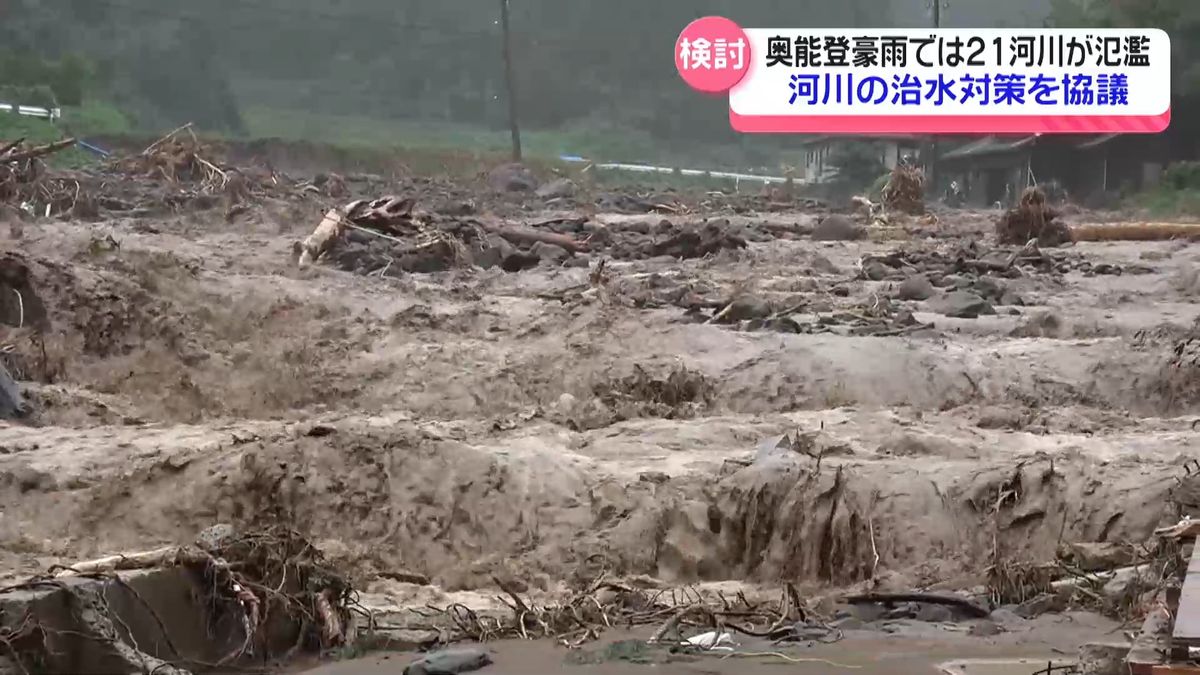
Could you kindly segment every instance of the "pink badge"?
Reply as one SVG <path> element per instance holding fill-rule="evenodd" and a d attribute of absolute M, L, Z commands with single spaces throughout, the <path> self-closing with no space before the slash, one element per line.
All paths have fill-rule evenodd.
<path fill-rule="evenodd" d="M 676 41 L 675 58 L 677 69 L 686 83 L 694 89 L 703 92 L 717 94 L 727 92 L 740 82 L 749 71 L 751 60 L 751 53 L 749 40 L 744 31 L 734 22 L 723 17 L 709 16 L 697 19 L 689 24 L 682 32 Z"/>

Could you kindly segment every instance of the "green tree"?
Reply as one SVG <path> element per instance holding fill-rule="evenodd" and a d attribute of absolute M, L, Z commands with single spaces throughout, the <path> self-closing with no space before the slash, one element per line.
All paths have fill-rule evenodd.
<path fill-rule="evenodd" d="M 836 171 L 836 180 L 851 190 L 858 191 L 870 185 L 888 170 L 882 160 L 882 152 L 879 144 L 867 141 L 850 141 L 836 146 L 829 158 L 829 163 Z"/>
<path fill-rule="evenodd" d="M 1200 136 L 1200 0 L 1052 0 L 1051 16 L 1047 22 L 1051 26 L 1084 28 L 1090 27 L 1158 28 L 1167 32 L 1171 39 L 1172 90 L 1172 122 L 1163 139 L 1164 156 L 1168 159 L 1193 159 L 1200 150 L 1195 139 Z"/>

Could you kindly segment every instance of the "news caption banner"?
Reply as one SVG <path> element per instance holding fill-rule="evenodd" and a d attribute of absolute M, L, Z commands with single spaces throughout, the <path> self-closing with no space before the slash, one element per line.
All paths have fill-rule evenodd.
<path fill-rule="evenodd" d="M 1153 133 L 1165 130 L 1170 122 L 1170 37 L 1160 29 L 802 29 L 742 28 L 724 17 L 704 17 L 689 24 L 676 41 L 675 64 L 683 80 L 698 92 L 729 96 L 731 124 L 736 131 L 755 133 L 992 133 Z"/>

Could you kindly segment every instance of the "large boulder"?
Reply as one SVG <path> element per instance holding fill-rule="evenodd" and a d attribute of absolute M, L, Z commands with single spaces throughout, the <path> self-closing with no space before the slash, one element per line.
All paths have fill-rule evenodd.
<path fill-rule="evenodd" d="M 532 192 L 538 189 L 538 181 L 531 171 L 523 165 L 518 163 L 510 163 L 495 167 L 488 175 L 488 183 L 495 190 L 499 192 Z"/>

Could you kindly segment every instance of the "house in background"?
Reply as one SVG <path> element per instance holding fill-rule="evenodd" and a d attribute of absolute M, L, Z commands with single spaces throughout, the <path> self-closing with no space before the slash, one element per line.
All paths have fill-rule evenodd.
<path fill-rule="evenodd" d="M 1061 185 L 1073 201 L 1086 204 L 1101 203 L 1112 195 L 1146 188 L 1156 184 L 1163 167 L 1164 148 L 1160 138 L 1144 135 L 1033 135 L 988 136 L 968 141 L 958 147 L 939 153 L 939 173 L 943 182 L 957 181 L 965 193 L 967 203 L 977 206 L 1010 205 L 1016 201 L 1025 187 L 1036 184 L 1047 185 L 1054 183 Z"/>
<path fill-rule="evenodd" d="M 903 156 L 909 155 L 917 159 L 920 155 L 919 148 L 925 139 L 915 135 L 862 136 L 843 135 L 825 135 L 807 139 L 802 143 L 804 155 L 800 173 L 797 177 L 808 183 L 825 183 L 836 177 L 837 171 L 830 163 L 830 158 L 845 144 L 859 142 L 871 142 L 879 147 L 880 161 L 889 170 L 895 167 Z"/>

